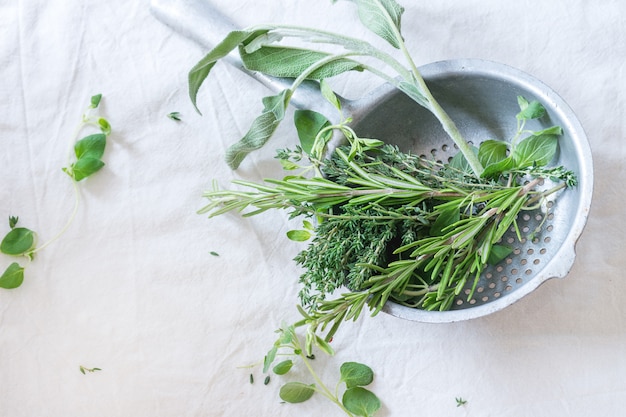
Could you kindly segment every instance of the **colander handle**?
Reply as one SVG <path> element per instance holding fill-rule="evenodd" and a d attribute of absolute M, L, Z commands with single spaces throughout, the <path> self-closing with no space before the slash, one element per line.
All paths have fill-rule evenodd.
<path fill-rule="evenodd" d="M 206 0 L 151 0 L 150 11 L 158 20 L 184 36 L 195 41 L 204 47 L 212 47 L 216 45 L 230 32 L 238 29 L 234 23 L 220 12 Z M 291 99 L 291 104 L 298 108 L 315 110 L 325 114 L 334 114 L 333 107 L 322 98 L 317 82 L 310 81 L 302 84 L 294 93 Z M 237 53 L 234 51 L 223 59 L 230 64 L 255 79 L 275 92 L 279 92 L 291 86 L 292 79 L 271 77 L 259 72 L 249 71 L 242 63 Z"/>

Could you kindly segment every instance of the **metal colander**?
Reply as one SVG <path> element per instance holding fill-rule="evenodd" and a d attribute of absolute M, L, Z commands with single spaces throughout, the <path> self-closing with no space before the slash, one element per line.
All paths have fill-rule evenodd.
<path fill-rule="evenodd" d="M 514 247 L 513 254 L 496 266 L 486 268 L 472 297 L 468 300 L 469 288 L 456 299 L 450 311 L 425 311 L 388 302 L 383 311 L 401 318 L 430 323 L 459 321 L 487 315 L 504 308 L 531 292 L 548 279 L 567 275 L 575 260 L 575 244 L 582 232 L 590 209 L 593 181 L 591 152 L 583 129 L 569 106 L 552 90 L 540 81 L 514 68 L 484 60 L 454 60 L 434 63 L 419 68 L 433 95 L 456 123 L 463 136 L 475 145 L 487 139 L 510 139 L 516 131 L 515 115 L 519 112 L 517 96 L 539 101 L 547 108 L 548 117 L 527 122 L 527 128 L 537 130 L 554 125 L 562 126 L 564 132 L 555 164 L 564 166 L 578 176 L 578 187 L 561 191 L 554 201 L 547 201 L 541 208 L 531 212 L 523 212 L 517 222 L 524 238 L 519 242 L 513 229 L 503 237 L 504 243 Z M 445 163 L 458 151 L 434 116 L 389 84 L 384 84 L 361 99 L 343 101 L 344 114 L 352 117 L 354 130 L 362 137 L 375 137 L 397 145 L 402 149 Z M 151 11 L 159 20 L 208 49 L 236 27 L 209 4 L 200 0 L 151 0 Z M 335 109 L 322 98 L 315 82 L 301 86 L 295 93 L 291 101 L 296 107 L 312 109 L 327 115 L 335 113 Z M 278 79 L 247 71 L 235 55 L 227 58 L 230 63 L 276 91 L 289 87 L 292 81 Z"/>

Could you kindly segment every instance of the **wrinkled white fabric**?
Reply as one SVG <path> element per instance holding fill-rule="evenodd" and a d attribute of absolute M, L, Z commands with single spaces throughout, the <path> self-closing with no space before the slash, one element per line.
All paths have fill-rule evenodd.
<path fill-rule="evenodd" d="M 299 271 L 292 259 L 302 246 L 286 239 L 285 232 L 299 223 L 281 212 L 245 219 L 233 214 L 211 219 L 195 213 L 203 204 L 202 193 L 216 179 L 222 186 L 237 178 L 256 180 L 282 174 L 272 149 L 293 145 L 295 128 L 285 122 L 267 148 L 252 155 L 235 173 L 223 161 L 224 149 L 243 134 L 259 110 L 265 88 L 233 69 L 219 63 L 199 96 L 202 117 L 195 112 L 187 96 L 186 74 L 207 50 L 160 23 L 149 12 L 149 1 L 1 0 L 0 9 L 0 218 L 19 216 L 21 225 L 35 230 L 42 243 L 53 237 L 70 217 L 73 205 L 72 185 L 60 168 L 66 165 L 75 127 L 92 94 L 103 93 L 100 111 L 112 124 L 103 170 L 80 184 L 81 202 L 74 222 L 63 236 L 26 264 L 26 278 L 21 288 L 0 291 L 0 415 L 8 417 L 219 416 L 340 416 L 342 411 L 321 396 L 301 405 L 280 404 L 278 376 L 264 387 L 260 366 L 245 368 L 260 361 L 275 339 L 274 331 L 282 321 L 295 321 Z M 618 190 L 624 176 L 626 3 L 619 1 L 445 1 L 404 3 L 403 33 L 418 64 L 453 58 L 482 58 L 505 63 L 534 75 L 556 90 L 574 110 L 588 133 L 595 164 L 595 191 L 591 216 L 577 248 L 576 264 L 566 279 L 550 281 L 514 305 L 491 316 L 466 322 L 432 325 L 403 321 L 384 314 L 346 324 L 333 342 L 337 355 L 317 361 L 321 376 L 334 388 L 339 365 L 346 360 L 368 363 L 377 374 L 372 388 L 385 404 L 379 416 L 622 416 L 626 391 L 626 344 L 624 194 Z M 267 22 L 304 24 L 373 39 L 358 22 L 351 2 L 215 0 L 214 5 L 241 26 Z M 339 78 L 335 87 L 346 96 L 359 96 L 375 84 L 357 74 Z M 180 123 L 166 117 L 173 110 L 182 113 Z M 103 369 L 83 376 L 78 367 Z M 8 232 L 8 222 L 0 222 L 0 235 Z M 12 261 L 2 254 L 0 270 Z M 457 409 L 456 397 L 468 402 Z"/>

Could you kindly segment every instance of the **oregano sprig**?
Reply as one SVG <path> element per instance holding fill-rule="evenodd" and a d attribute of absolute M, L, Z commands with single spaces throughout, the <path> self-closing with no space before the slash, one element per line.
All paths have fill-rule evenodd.
<path fill-rule="evenodd" d="M 37 244 L 37 234 L 28 228 L 17 226 L 19 219 L 16 215 L 9 217 L 9 231 L 0 243 L 0 252 L 13 257 L 26 257 L 29 261 L 33 261 L 34 255 L 58 239 L 70 226 L 77 212 L 80 201 L 80 195 L 77 183 L 89 177 L 98 171 L 105 165 L 102 159 L 105 149 L 107 136 L 111 134 L 111 127 L 107 119 L 94 113 L 101 103 L 102 97 L 101 93 L 91 97 L 89 106 L 82 116 L 72 142 L 72 154 L 67 167 L 61 168 L 72 180 L 74 196 L 74 206 L 68 221 L 62 228 L 58 234 L 48 241 L 40 245 Z M 24 268 L 17 262 L 12 262 L 0 277 L 0 288 L 13 289 L 22 285 L 24 278 Z M 85 128 L 95 129 L 99 132 L 76 139 Z"/>

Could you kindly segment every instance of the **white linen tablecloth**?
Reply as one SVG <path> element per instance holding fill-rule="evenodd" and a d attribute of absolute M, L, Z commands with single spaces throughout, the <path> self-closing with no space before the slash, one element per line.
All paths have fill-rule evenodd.
<path fill-rule="evenodd" d="M 281 212 L 245 219 L 230 214 L 210 220 L 195 213 L 204 204 L 201 195 L 216 180 L 225 187 L 234 178 L 257 180 L 283 174 L 274 159 L 274 149 L 295 144 L 295 128 L 284 122 L 267 148 L 255 153 L 234 173 L 223 162 L 224 149 L 245 132 L 258 112 L 266 89 L 227 65 L 219 64 L 198 98 L 204 117 L 196 114 L 187 96 L 186 74 L 207 50 L 157 21 L 149 12 L 149 1 L 0 0 L 0 235 L 8 232 L 8 216 L 15 215 L 44 242 L 54 236 L 70 217 L 73 205 L 72 185 L 60 168 L 66 165 L 75 127 L 92 94 L 103 93 L 100 111 L 112 124 L 102 171 L 80 184 L 81 201 L 75 220 L 64 235 L 24 264 L 26 277 L 21 288 L 0 291 L 0 417 L 224 416 L 340 416 L 342 411 L 321 396 L 301 405 L 280 404 L 278 376 L 264 387 L 260 367 L 244 367 L 259 362 L 275 340 L 274 329 L 297 318 L 298 269 L 292 259 L 303 246 L 285 239 L 285 232 L 296 224 Z M 485 318 L 451 324 L 419 324 L 383 315 L 344 325 L 335 340 L 336 357 L 317 356 L 321 376 L 333 386 L 341 362 L 348 360 L 369 364 L 377 374 L 372 387 L 384 404 L 379 416 L 492 416 L 496 417 L 621 416 L 626 402 L 626 366 L 625 193 L 619 191 L 624 177 L 626 104 L 626 3 L 620 0 L 522 1 L 481 0 L 425 2 L 404 0 L 403 33 L 418 64 L 453 58 L 481 58 L 505 63 L 534 75 L 557 91 L 576 112 L 589 137 L 595 163 L 595 190 L 591 216 L 577 248 L 576 264 L 565 280 L 551 280 L 511 307 Z M 303 24 L 372 39 L 349 2 L 214 0 L 214 5 L 241 26 L 270 22 Z M 337 81 L 338 92 L 358 97 L 373 85 L 356 73 Z M 180 123 L 166 117 L 174 111 L 182 113 Z M 3 271 L 12 260 L 2 254 L 0 267 Z M 80 373 L 79 366 L 102 371 Z M 468 404 L 456 407 L 459 396 Z"/>

